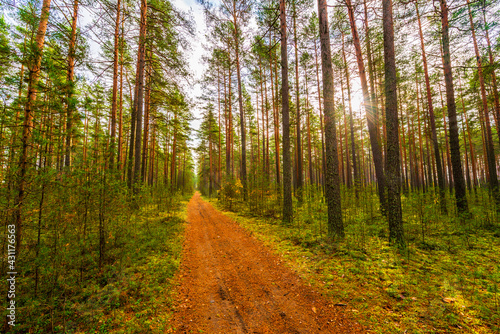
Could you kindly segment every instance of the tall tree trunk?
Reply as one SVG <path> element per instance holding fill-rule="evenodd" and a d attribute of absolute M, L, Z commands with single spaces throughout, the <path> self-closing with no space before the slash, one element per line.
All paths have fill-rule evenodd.
<path fill-rule="evenodd" d="M 432 97 L 428 67 L 423 35 L 421 21 L 418 6 L 418 1 L 415 1 L 415 5 L 419 30 L 420 41 L 422 52 L 422 58 L 426 88 L 426 93 L 427 99 L 432 142 L 436 164 L 438 183 L 438 190 L 439 194 L 441 211 L 446 214 L 447 210 L 445 195 L 445 181 L 443 169 L 441 162 L 436 128 L 434 111 Z"/>
<path fill-rule="evenodd" d="M 386 114 L 387 147 L 386 166 L 387 188 L 387 206 L 388 210 L 387 214 L 389 222 L 389 240 L 396 243 L 399 247 L 404 248 L 405 246 L 400 193 L 401 189 L 400 166 L 399 145 L 399 128 L 397 102 L 397 77 L 395 60 L 394 41 L 393 15 L 392 10 L 392 0 L 383 0 L 383 23 L 384 45 L 385 79 Z"/>
<path fill-rule="evenodd" d="M 326 0 L 318 0 L 318 11 L 322 66 L 323 88 L 324 103 L 326 148 L 326 197 L 328 208 L 328 233 L 330 237 L 345 238 L 344 230 L 342 218 L 339 170 L 337 147 L 336 129 L 334 109 L 334 102 L 333 69 L 332 65 L 328 19 Z"/>
<path fill-rule="evenodd" d="M 220 185 L 221 177 L 221 110 L 220 101 L 221 97 L 220 96 L 220 68 L 218 65 L 217 70 L 217 82 L 218 102 L 218 182 Z"/>
<path fill-rule="evenodd" d="M 324 127 L 324 122 L 322 108 L 321 92 L 320 85 L 319 72 L 319 68 L 317 50 L 317 42 L 315 38 L 314 41 L 315 64 L 316 73 L 317 85 L 318 98 L 318 102 L 320 117 L 321 144 L 322 154 L 322 183 L 323 189 L 325 186 L 324 180 L 324 176 L 326 173 L 326 165 L 325 150 Z"/>
<path fill-rule="evenodd" d="M 241 79 L 239 47 L 239 27 L 237 21 L 236 4 L 236 0 L 233 0 L 233 8 L 234 12 L 233 15 L 234 19 L 233 23 L 234 27 L 234 33 L 235 51 L 236 63 L 238 91 L 238 99 L 240 115 L 241 147 L 241 179 L 243 187 L 243 198 L 245 202 L 247 199 L 247 179 L 246 156 L 246 140 L 245 119 L 243 105 L 242 86 Z"/>
<path fill-rule="evenodd" d="M 14 201 L 13 220 L 16 226 L 16 241 L 15 246 L 16 254 L 18 257 L 21 248 L 22 236 L 22 211 L 26 194 L 25 190 L 27 182 L 28 160 L 28 149 L 31 140 L 34 114 L 34 106 L 36 99 L 38 84 L 41 68 L 41 63 L 47 26 L 49 15 L 51 0 L 44 0 L 42 7 L 39 24 L 35 39 L 35 45 L 33 51 L 33 57 L 29 73 L 27 97 L 25 108 L 22 137 L 21 140 L 21 152 L 19 162 L 17 195 Z"/>
<path fill-rule="evenodd" d="M 282 87 L 281 91 L 282 103 L 283 150 L 283 215 L 283 222 L 286 224 L 291 224 L 293 217 L 292 197 L 291 170 L 290 135 L 289 104 L 288 64 L 287 45 L 287 33 L 286 10 L 286 0 L 280 0 L 280 20 L 281 42 L 281 57 Z"/>
<path fill-rule="evenodd" d="M 270 51 L 270 74 L 271 84 L 272 102 L 274 125 L 274 131 L 275 153 L 275 159 L 276 179 L 276 183 L 279 189 L 281 181 L 280 172 L 280 157 L 279 136 L 279 117 L 278 106 L 276 105 L 275 94 L 275 86 L 277 86 L 277 78 L 273 81 L 273 69 L 276 67 L 273 61 L 274 57 L 274 52 Z M 267 88 L 266 90 L 266 97 L 267 95 Z"/>
<path fill-rule="evenodd" d="M 152 66 L 148 65 L 148 69 L 146 72 L 146 90 L 144 106 L 145 110 L 144 128 L 144 132 L 142 144 L 142 152 L 141 175 L 141 180 L 146 183 L 146 179 L 148 167 L 148 144 L 150 136 L 150 111 L 151 113 L 150 106 L 151 80 L 150 71 Z M 151 57 L 151 54 L 148 56 Z M 151 61 L 151 58 L 148 60 Z"/>
<path fill-rule="evenodd" d="M 451 160 L 453 171 L 453 176 L 457 209 L 460 214 L 468 214 L 468 205 L 466 197 L 466 193 L 465 182 L 462 170 L 458 129 L 456 114 L 456 108 L 453 83 L 452 71 L 450 54 L 449 39 L 448 8 L 446 0 L 440 0 L 441 9 L 442 29 L 443 59 L 447 99 L 447 104 L 449 123 Z"/>
<path fill-rule="evenodd" d="M 72 123 L 73 119 L 73 114 L 76 109 L 76 102 L 73 98 L 74 88 L 74 67 L 76 43 L 76 39 L 78 11 L 78 0 L 74 0 L 73 6 L 72 27 L 70 39 L 69 44 L 68 63 L 67 80 L 67 109 L 66 132 L 66 143 L 65 162 L 65 166 L 68 167 L 71 165 L 71 153 L 72 147 L 73 127 Z"/>
<path fill-rule="evenodd" d="M 113 83 L 112 96 L 111 119 L 110 158 L 109 161 L 110 170 L 114 169 L 115 146 L 116 128 L 116 119 L 118 87 L 118 75 L 119 53 L 119 40 L 120 20 L 121 4 L 121 0 L 117 0 L 117 4 L 115 24 L 114 43 L 113 68 Z M 118 153 L 119 158 L 121 153 Z M 121 146 L 119 143 L 119 150 Z"/>
<path fill-rule="evenodd" d="M 123 24 L 124 20 L 122 20 L 121 36 L 120 59 L 120 86 L 119 109 L 119 113 L 118 136 L 118 148 L 117 157 L 118 169 L 121 170 L 124 164 L 122 161 L 124 156 L 122 150 L 123 152 L 123 44 L 124 38 L 123 34 L 124 34 Z M 121 179 L 123 180 L 123 175 L 121 172 L 120 175 Z"/>
<path fill-rule="evenodd" d="M 490 120 L 488 109 L 488 105 L 485 85 L 482 66 L 482 58 L 478 48 L 472 14 L 470 7 L 470 1 L 467 0 L 468 10 L 471 29 L 473 40 L 477 63 L 481 97 L 482 104 L 484 115 L 486 131 L 486 152 L 488 167 L 490 173 L 489 184 L 491 193 L 495 201 L 497 212 L 500 212 L 500 195 L 498 177 L 497 178 L 496 160 L 492 135 Z"/>
<path fill-rule="evenodd" d="M 130 126 L 129 145 L 128 159 L 127 172 L 127 176 L 128 186 L 131 190 L 133 184 L 134 164 L 134 156 L 136 127 L 137 113 L 136 104 L 133 100 L 131 108 L 131 116 L 130 120 L 131 124 Z M 138 79 L 139 65 L 139 60 L 138 58 L 136 69 L 136 76 Z M 137 96 L 138 85 L 135 85 L 134 90 L 134 95 Z M 132 91 L 130 82 L 129 83 L 130 97 L 132 100 Z"/>
<path fill-rule="evenodd" d="M 370 98 L 363 59 L 359 37 L 356 26 L 353 7 L 350 0 L 346 0 L 349 16 L 350 23 L 359 71 L 363 94 L 364 106 L 365 106 L 367 123 L 376 175 L 377 179 L 379 198 L 381 206 L 381 210 L 384 215 L 386 214 L 385 181 L 385 178 L 383 168 L 383 160 L 376 123 L 377 114 L 375 101 Z"/>
<path fill-rule="evenodd" d="M 310 120 L 311 109 L 310 108 L 309 103 L 308 80 L 306 68 L 304 70 L 305 85 L 306 103 L 306 112 L 307 112 L 306 116 L 307 134 L 308 156 L 309 181 L 309 185 L 313 185 L 314 183 L 312 155 L 311 131 Z"/>
<path fill-rule="evenodd" d="M 141 0 L 141 8 L 140 31 L 139 41 L 138 60 L 138 64 L 137 89 L 137 94 L 135 99 L 136 111 L 136 127 L 134 155 L 134 169 L 133 184 L 136 184 L 140 180 L 141 170 L 141 159 L 142 125 L 144 90 L 145 55 L 146 51 L 146 32 L 147 10 L 147 0 Z M 138 191 L 137 187 L 134 191 Z"/>
<path fill-rule="evenodd" d="M 303 186 L 303 159 L 302 154 L 301 131 L 300 99 L 299 82 L 299 75 L 298 71 L 299 67 L 298 48 L 297 28 L 296 24 L 297 14 L 296 6 L 296 2 L 294 0 L 293 5 L 293 21 L 294 41 L 295 63 L 295 73 L 296 95 L 296 137 L 297 166 L 297 186 L 296 191 L 298 202 L 302 204 L 303 198 L 302 190 Z"/>
<path fill-rule="evenodd" d="M 495 110 L 494 113 L 495 119 L 496 121 L 497 135 L 500 141 L 500 106 L 498 90 L 496 77 L 495 68 L 494 67 L 491 71 L 492 88 L 493 92 Z M 486 5 L 484 2 L 483 6 L 483 19 L 485 27 L 484 28 L 486 37 L 489 59 L 489 65 L 494 66 L 495 64 L 492 51 L 489 33 L 489 28 L 488 24 L 486 20 Z"/>
<path fill-rule="evenodd" d="M 351 94 L 350 81 L 349 70 L 345 52 L 345 35 L 342 31 L 342 52 L 344 65 L 344 69 L 346 78 L 347 93 L 348 97 L 349 112 L 351 116 L 351 124 L 352 122 L 352 111 Z M 344 120 L 345 140 L 346 148 L 347 180 L 347 185 L 350 187 L 352 183 L 351 162 L 350 164 L 348 143 L 347 126 L 345 110 L 345 105 L 344 107 Z M 354 145 L 354 135 L 351 130 L 351 136 L 353 159 L 353 165 L 355 177 L 356 177 L 356 173 Z M 357 196 L 357 189 L 356 191 L 355 191 Z"/>

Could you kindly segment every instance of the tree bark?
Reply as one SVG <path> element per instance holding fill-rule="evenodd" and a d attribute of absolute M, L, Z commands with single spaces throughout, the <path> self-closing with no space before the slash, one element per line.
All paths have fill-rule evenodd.
<path fill-rule="evenodd" d="M 344 228 L 342 218 L 339 170 L 337 147 L 336 129 L 334 109 L 334 102 L 333 69 L 332 65 L 327 6 L 326 0 L 318 0 L 318 10 L 321 52 L 322 66 L 323 89 L 325 122 L 326 170 L 326 197 L 328 208 L 328 236 L 333 237 L 344 238 Z"/>
<path fill-rule="evenodd" d="M 387 193 L 387 206 L 388 210 L 387 215 L 389 222 L 389 238 L 390 242 L 394 242 L 401 248 L 405 247 L 400 193 L 401 189 L 400 167 L 399 144 L 399 126 L 397 104 L 397 80 L 394 45 L 394 34 L 392 4 L 392 0 L 383 0 L 383 24 L 384 46 L 385 78 L 386 112 L 387 150 L 386 161 Z"/>
<path fill-rule="evenodd" d="M 290 134 L 289 109 L 289 95 L 288 72 L 287 38 L 286 5 L 286 0 L 280 0 L 280 20 L 281 42 L 281 61 L 282 83 L 281 95 L 282 101 L 283 152 L 282 150 L 283 158 L 283 223 L 289 225 L 293 219 L 292 194 L 291 173 Z"/>
<path fill-rule="evenodd" d="M 448 7 L 446 1 L 447 0 L 440 0 L 441 9 L 442 33 L 443 55 L 443 61 L 447 100 L 447 104 L 449 123 L 450 143 L 451 159 L 455 192 L 456 206 L 459 214 L 468 214 L 468 205 L 466 197 L 466 193 L 465 182 L 462 169 L 458 128 L 456 114 L 456 108 L 453 83 L 449 41 Z"/>

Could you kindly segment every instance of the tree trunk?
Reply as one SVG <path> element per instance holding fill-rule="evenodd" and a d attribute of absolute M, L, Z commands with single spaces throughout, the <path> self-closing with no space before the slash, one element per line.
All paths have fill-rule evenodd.
<path fill-rule="evenodd" d="M 456 204 L 459 214 L 468 214 L 468 205 L 466 197 L 466 193 L 465 182 L 462 170 L 458 129 L 456 114 L 456 108 L 453 83 L 452 71 L 449 44 L 448 7 L 445 0 L 440 0 L 441 9 L 442 29 L 443 59 L 447 99 L 447 104 L 449 123 L 451 160 L 453 171 L 453 176 L 456 200 Z"/>
<path fill-rule="evenodd" d="M 495 68 L 493 68 L 491 72 L 492 87 L 493 93 L 495 110 L 494 114 L 495 118 L 497 131 L 497 135 L 500 141 L 500 106 L 498 90 L 496 77 Z M 484 28 L 486 36 L 487 45 L 489 58 L 489 65 L 494 66 L 495 64 L 492 51 L 490 39 L 489 34 L 489 30 L 488 25 L 486 19 L 486 6 L 484 3 L 483 8 Z"/>
<path fill-rule="evenodd" d="M 281 181 L 280 172 L 280 157 L 279 136 L 279 118 L 278 107 L 275 102 L 275 83 L 277 87 L 277 79 L 273 81 L 273 71 L 274 65 L 273 61 L 274 55 L 270 51 L 270 72 L 272 100 L 273 113 L 274 123 L 274 130 L 275 152 L 275 159 L 276 179 L 276 183 L 279 189 Z M 266 96 L 267 94 L 267 88 L 266 90 Z"/>
<path fill-rule="evenodd" d="M 147 9 L 147 0 L 141 0 L 141 8 L 140 31 L 139 41 L 138 60 L 138 64 L 137 89 L 137 94 L 135 99 L 136 111 L 136 127 L 134 155 L 134 169 L 133 184 L 136 184 L 140 180 L 141 170 L 141 158 L 142 122 L 143 110 L 144 88 L 145 57 L 146 49 L 146 31 Z M 134 191 L 139 191 L 136 187 Z"/>
<path fill-rule="evenodd" d="M 303 193 L 302 195 L 303 187 L 303 159 L 302 154 L 301 131 L 300 99 L 299 82 L 299 75 L 298 71 L 299 67 L 298 48 L 297 28 L 296 24 L 297 12 L 296 7 L 296 3 L 294 0 L 293 5 L 293 21 L 294 41 L 295 63 L 295 73 L 296 95 L 296 137 L 297 166 L 297 186 L 296 191 L 298 202 L 302 204 L 303 198 Z"/>
<path fill-rule="evenodd" d="M 326 154 L 326 197 L 328 208 L 328 233 L 330 237 L 345 238 L 344 230 L 342 218 L 339 171 L 338 168 L 338 160 L 336 130 L 334 107 L 334 101 L 333 70 L 331 56 L 329 29 L 327 9 L 327 4 L 326 0 L 318 0 L 318 10 L 321 52 L 323 85 L 324 109 L 325 120 Z"/>
<path fill-rule="evenodd" d="M 467 0 L 468 10 L 472 35 L 478 68 L 478 74 L 480 86 L 481 99 L 484 115 L 486 131 L 486 152 L 488 167 L 490 174 L 489 183 L 490 187 L 490 191 L 495 201 L 497 212 L 500 212 L 500 196 L 496 165 L 496 160 L 492 135 L 491 128 L 486 91 L 482 66 L 482 58 L 478 47 L 470 5 L 470 1 Z"/>
<path fill-rule="evenodd" d="M 385 79 L 386 114 L 387 147 L 386 166 L 387 188 L 387 206 L 388 210 L 387 215 L 389 222 L 389 238 L 390 242 L 394 242 L 401 248 L 405 247 L 400 193 L 401 187 L 399 145 L 399 131 L 397 103 L 397 77 L 395 60 L 394 41 L 393 15 L 392 10 L 392 0 L 383 0 L 383 23 L 384 45 Z"/>
<path fill-rule="evenodd" d="M 39 24 L 35 40 L 35 45 L 33 51 L 33 57 L 31 66 L 29 73 L 27 97 L 25 108 L 22 137 L 21 140 L 21 152 L 19 162 L 18 178 L 17 195 L 14 201 L 13 220 L 16 227 L 16 240 L 15 247 L 17 257 L 21 249 L 22 235 L 22 212 L 25 196 L 25 189 L 27 182 L 28 160 L 28 148 L 30 144 L 32 133 L 34 110 L 41 67 L 41 63 L 48 20 L 51 0 L 44 0 L 42 7 Z"/>
<path fill-rule="evenodd" d="M 71 155 L 72 145 L 73 127 L 72 123 L 73 113 L 76 109 L 76 102 L 73 98 L 74 88 L 74 63 L 76 44 L 76 36 L 78 12 L 78 0 L 74 0 L 73 7 L 72 27 L 70 39 L 69 44 L 68 65 L 67 80 L 67 109 L 66 132 L 66 143 L 65 162 L 65 166 L 68 167 L 71 165 Z"/>
<path fill-rule="evenodd" d="M 438 142 L 437 135 L 431 89 L 428 68 L 427 60 L 423 36 L 421 21 L 418 6 L 418 1 L 416 1 L 415 4 L 419 29 L 420 42 L 422 51 L 422 59 L 424 71 L 424 75 L 426 87 L 426 93 L 428 106 L 430 126 L 431 128 L 431 135 L 434 153 L 436 164 L 438 183 L 438 190 L 439 194 L 441 211 L 444 213 L 447 213 L 447 209 L 445 195 L 445 182 L 443 168 L 441 162 Z"/>
<path fill-rule="evenodd" d="M 317 43 L 315 38 L 314 41 L 315 64 L 317 84 L 318 98 L 318 102 L 320 117 L 320 130 L 321 134 L 322 164 L 322 176 L 321 181 L 323 188 L 325 187 L 324 178 L 326 171 L 325 145 L 324 146 L 325 141 L 324 136 L 324 122 L 322 108 L 321 91 L 320 86 L 319 73 L 319 69 L 317 51 Z"/>
<path fill-rule="evenodd" d="M 376 123 L 375 122 L 377 117 L 376 104 L 370 97 L 362 54 L 360 42 L 356 26 L 353 7 L 352 8 L 351 0 L 346 0 L 353 39 L 360 76 L 363 94 L 364 106 L 365 106 L 367 123 L 376 175 L 377 179 L 379 198 L 381 206 L 381 210 L 384 215 L 386 214 L 385 183 L 385 178 L 383 168 L 383 160 Z"/>
<path fill-rule="evenodd" d="M 144 107 L 145 109 L 144 132 L 142 146 L 142 155 L 141 174 L 141 178 L 142 182 L 146 182 L 147 171 L 148 161 L 147 156 L 148 158 L 148 144 L 150 136 L 150 104 L 151 82 L 151 78 L 149 73 L 146 73 L 146 90 Z M 148 72 L 152 69 L 149 65 L 148 68 L 149 70 L 145 72 Z M 151 61 L 151 59 L 148 60 Z"/>
<path fill-rule="evenodd" d="M 246 140 L 245 119 L 243 105 L 242 89 L 240 67 L 239 44 L 239 36 L 237 20 L 236 19 L 237 15 L 235 5 L 236 7 L 236 0 L 234 0 L 233 3 L 234 15 L 233 13 L 234 21 L 233 20 L 234 27 L 234 33 L 235 49 L 236 63 L 238 90 L 238 98 L 240 115 L 241 147 L 241 179 L 243 187 L 243 198 L 245 202 L 247 199 L 247 180 L 246 157 Z"/>
<path fill-rule="evenodd" d="M 117 97 L 118 93 L 118 74 L 119 52 L 119 36 L 120 22 L 121 0 L 117 0 L 117 4 L 115 24 L 114 43 L 113 71 L 113 81 L 112 96 L 111 119 L 110 157 L 109 162 L 110 170 L 113 170 L 114 166 L 115 148 L 116 126 Z M 119 143 L 119 150 L 121 145 Z M 120 156 L 119 152 L 118 154 L 119 158 Z"/>
<path fill-rule="evenodd" d="M 291 172 L 290 135 L 289 106 L 288 66 L 287 43 L 287 29 L 285 0 L 280 0 L 280 20 L 281 42 L 281 57 L 282 87 L 281 91 L 282 103 L 282 116 L 283 138 L 283 203 L 283 222 L 288 225 L 292 222 L 293 218 L 292 195 Z"/>

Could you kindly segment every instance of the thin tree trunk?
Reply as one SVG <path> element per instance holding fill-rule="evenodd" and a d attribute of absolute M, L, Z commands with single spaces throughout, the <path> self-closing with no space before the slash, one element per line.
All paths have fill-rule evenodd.
<path fill-rule="evenodd" d="M 296 191 L 298 202 L 302 204 L 303 198 L 303 193 L 302 195 L 303 187 L 303 159 L 302 154 L 301 131 L 300 99 L 299 82 L 299 75 L 298 71 L 299 67 L 298 48 L 297 27 L 296 23 L 297 13 L 296 7 L 296 3 L 294 0 L 293 5 L 293 23 L 294 41 L 295 63 L 295 73 L 296 95 L 296 137 L 297 169 L 297 186 Z"/>
<path fill-rule="evenodd" d="M 500 141 L 500 106 L 498 90 L 496 77 L 495 68 L 494 67 L 491 71 L 492 88 L 493 92 L 495 110 L 494 114 L 495 118 L 497 131 L 497 135 Z M 492 51 L 490 39 L 489 34 L 489 27 L 486 20 L 486 5 L 484 2 L 483 7 L 484 28 L 486 36 L 487 45 L 489 58 L 489 65 L 494 66 L 495 64 Z"/>
<path fill-rule="evenodd" d="M 497 212 L 500 212 L 500 196 L 496 165 L 496 160 L 492 135 L 487 98 L 483 73 L 482 64 L 482 58 L 478 47 L 470 5 L 470 1 L 467 0 L 468 10 L 471 29 L 473 40 L 477 63 L 482 105 L 484 114 L 486 133 L 486 154 L 488 166 L 490 173 L 489 183 L 490 187 L 490 191 L 495 201 Z"/>
<path fill-rule="evenodd" d="M 281 42 L 281 57 L 282 87 L 281 91 L 282 103 L 282 115 L 283 137 L 283 209 L 283 221 L 286 225 L 291 224 L 293 217 L 292 196 L 291 171 L 290 136 L 289 103 L 288 69 L 287 40 L 286 4 L 286 0 L 280 0 L 280 20 Z"/>
<path fill-rule="evenodd" d="M 121 0 L 117 0 L 117 4 L 115 24 L 114 43 L 113 71 L 113 83 L 112 96 L 111 119 L 111 129 L 110 158 L 109 162 L 110 170 L 114 169 L 115 146 L 116 128 L 116 116 L 117 106 L 118 84 L 118 74 L 119 52 L 119 38 L 120 22 Z M 121 153 L 118 153 L 119 158 Z M 119 143 L 119 149 L 121 148 Z"/>
<path fill-rule="evenodd" d="M 151 69 L 148 65 L 148 71 L 146 71 L 146 90 L 144 107 L 145 111 L 144 128 L 144 132 L 142 145 L 142 149 L 141 180 L 146 183 L 146 178 L 148 167 L 148 158 L 147 160 L 148 154 L 148 145 L 150 134 L 150 104 L 151 82 L 151 77 L 149 73 Z M 151 61 L 151 59 L 148 60 Z"/>
<path fill-rule="evenodd" d="M 233 0 L 233 4 L 234 14 L 233 12 L 234 22 L 233 20 L 234 28 L 235 54 L 236 58 L 237 79 L 238 89 L 238 98 L 240 115 L 241 147 L 241 179 L 243 187 L 243 198 L 246 202 L 248 194 L 247 178 L 246 157 L 246 138 L 245 119 L 243 105 L 242 87 L 241 78 L 239 48 L 239 33 L 238 31 L 239 27 L 236 19 L 237 15 L 236 10 L 236 0 Z"/>
<path fill-rule="evenodd" d="M 322 184 L 323 188 L 325 187 L 324 178 L 326 171 L 325 145 L 324 132 L 324 124 L 322 108 L 322 104 L 320 84 L 319 73 L 319 68 L 317 52 L 317 42 L 315 38 L 314 40 L 315 65 L 316 71 L 317 86 L 318 96 L 318 103 L 320 115 L 320 129 L 321 133 L 322 163 Z"/>
<path fill-rule="evenodd" d="M 276 183 L 279 189 L 281 181 L 280 172 L 280 151 L 279 140 L 280 142 L 279 135 L 279 118 L 278 107 L 275 102 L 275 85 L 277 88 L 277 79 L 273 81 L 273 68 L 276 68 L 278 66 L 273 62 L 274 54 L 270 54 L 270 75 L 271 83 L 272 101 L 274 124 L 274 130 L 275 152 L 275 159 L 276 179 Z M 266 93 L 267 95 L 267 88 Z M 280 193 L 280 191 L 277 192 Z"/>
<path fill-rule="evenodd" d="M 428 70 L 427 58 L 425 48 L 420 15 L 418 7 L 418 1 L 415 1 L 415 5 L 419 30 L 420 41 L 422 53 L 422 58 L 426 88 L 427 104 L 428 102 L 429 119 L 431 130 L 431 136 L 436 164 L 438 183 L 438 190 L 440 201 L 440 205 L 442 213 L 447 213 L 447 209 L 445 195 L 445 181 L 443 169 L 441 162 L 436 128 L 435 119 L 429 75 Z"/>
<path fill-rule="evenodd" d="M 76 102 L 73 98 L 74 88 L 74 65 L 75 59 L 76 39 L 78 11 L 78 0 L 74 0 L 73 5 L 72 27 L 70 39 L 69 44 L 68 63 L 67 82 L 67 111 L 66 134 L 66 143 L 65 162 L 65 166 L 68 167 L 71 165 L 71 153 L 72 147 L 73 127 L 72 123 L 73 119 L 73 113 L 76 109 Z"/>
<path fill-rule="evenodd" d="M 134 169 L 133 182 L 134 186 L 140 179 L 141 171 L 141 151 L 142 129 L 143 104 L 144 94 L 144 74 L 145 70 L 146 36 L 147 5 L 147 0 L 141 0 L 141 8 L 140 31 L 139 41 L 138 60 L 137 92 L 136 98 L 134 100 L 136 107 L 136 124 L 135 131 L 136 129 L 134 155 Z M 136 187 L 134 191 L 139 191 Z"/>

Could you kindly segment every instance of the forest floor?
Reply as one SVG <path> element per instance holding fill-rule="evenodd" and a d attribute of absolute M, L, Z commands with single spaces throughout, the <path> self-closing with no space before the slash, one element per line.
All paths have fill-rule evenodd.
<path fill-rule="evenodd" d="M 351 313 L 347 306 L 330 300 L 307 284 L 277 256 L 247 231 L 227 216 L 218 211 L 209 203 L 203 200 L 198 191 L 188 203 L 188 214 L 181 268 L 178 277 L 179 282 L 177 302 L 173 318 L 173 327 L 169 332 L 182 333 L 359 333 L 365 332 L 364 328 L 352 319 Z"/>

